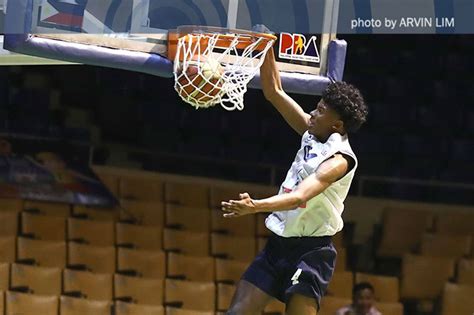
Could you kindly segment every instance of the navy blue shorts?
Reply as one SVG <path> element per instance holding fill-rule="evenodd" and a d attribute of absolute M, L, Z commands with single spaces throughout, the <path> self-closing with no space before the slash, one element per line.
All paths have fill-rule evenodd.
<path fill-rule="evenodd" d="M 292 237 L 288 238 L 279 236 L 272 234 L 265 247 L 257 256 L 243 275 L 242 279 L 251 283 L 270 295 L 285 303 L 286 303 L 292 294 L 299 294 L 316 299 L 319 308 L 320 299 L 325 293 L 335 267 L 337 253 L 332 243 L 330 236 L 318 237 Z"/>

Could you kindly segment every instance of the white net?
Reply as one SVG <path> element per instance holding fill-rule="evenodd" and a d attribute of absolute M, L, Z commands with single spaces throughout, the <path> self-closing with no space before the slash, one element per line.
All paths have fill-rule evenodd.
<path fill-rule="evenodd" d="M 275 40 L 272 36 L 257 36 L 251 32 L 235 33 L 209 32 L 207 29 L 205 33 L 193 32 L 183 36 L 179 37 L 174 65 L 175 89 L 183 100 L 197 108 L 207 108 L 219 104 L 225 109 L 231 111 L 237 109 L 241 111 L 244 107 L 244 95 L 247 90 L 247 84 L 255 76 L 263 62 L 265 54 L 272 46 Z"/>

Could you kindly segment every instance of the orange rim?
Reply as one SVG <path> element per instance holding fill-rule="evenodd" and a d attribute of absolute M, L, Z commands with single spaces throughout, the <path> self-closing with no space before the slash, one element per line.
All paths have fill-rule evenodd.
<path fill-rule="evenodd" d="M 236 46 L 237 49 L 244 49 L 253 43 L 254 43 L 256 38 L 261 38 L 265 40 L 258 45 L 255 49 L 260 51 L 265 49 L 268 42 L 272 40 L 277 40 L 276 36 L 269 34 L 257 33 L 252 35 L 240 37 Z M 228 48 L 234 40 L 236 35 L 232 34 L 220 34 L 217 41 L 216 46 Z M 213 34 L 209 34 L 209 36 L 213 36 Z"/>
<path fill-rule="evenodd" d="M 236 34 L 218 34 L 218 39 L 215 45 L 220 48 L 226 48 L 230 47 L 234 40 L 237 35 L 244 35 L 239 38 L 236 48 L 241 50 L 246 48 L 250 45 L 254 43 L 257 38 L 261 38 L 265 40 L 255 47 L 255 50 L 260 51 L 264 50 L 266 48 L 268 41 L 276 41 L 277 37 L 272 34 L 249 32 L 251 31 L 235 30 L 229 30 Z M 202 32 L 196 33 L 190 32 L 187 34 L 180 35 L 178 32 L 170 32 L 168 35 L 168 58 L 174 58 L 176 53 L 176 49 L 179 38 L 186 37 L 190 38 L 195 41 L 199 38 L 198 35 L 208 35 L 209 37 L 200 37 L 200 44 L 204 47 L 206 47 L 210 36 L 214 36 L 217 32 Z M 213 29 L 219 30 L 219 28 L 210 28 Z M 190 35 L 193 35 L 197 37 L 190 37 Z"/>

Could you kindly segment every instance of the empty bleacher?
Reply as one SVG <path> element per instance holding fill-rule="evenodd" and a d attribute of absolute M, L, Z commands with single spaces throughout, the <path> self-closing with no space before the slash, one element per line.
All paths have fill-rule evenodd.
<path fill-rule="evenodd" d="M 24 201 L 20 204 L 8 202 L 9 206 L 0 210 L 1 217 L 16 225 L 15 230 L 5 224 L 0 229 L 0 292 L 0 305 L 10 314 L 40 309 L 46 314 L 109 314 L 113 308 L 117 315 L 219 314 L 226 311 L 240 276 L 271 233 L 263 226 L 264 215 L 247 216 L 237 220 L 224 220 L 219 215 L 219 200 L 236 197 L 235 192 L 247 191 L 256 196 L 270 195 L 276 190 L 272 187 L 253 186 L 237 188 L 230 184 L 228 189 L 220 182 L 213 184 L 213 180 L 197 179 L 196 191 L 191 184 L 182 184 L 179 177 L 165 176 L 159 179 L 149 175 L 135 179 L 128 173 L 123 179 L 119 173 L 109 179 L 107 184 L 117 188 L 121 204 L 118 209 L 100 209 L 70 206 L 62 206 Z M 357 245 L 342 232 L 333 237 L 338 253 L 337 268 L 326 295 L 322 300 L 320 314 L 332 315 L 336 309 L 351 303 L 353 284 L 366 281 L 374 285 L 378 309 L 389 315 L 403 315 L 404 303 L 415 301 L 442 301 L 442 314 L 454 314 L 452 310 L 469 292 L 473 285 L 471 231 L 466 223 L 462 233 L 451 227 L 451 223 L 443 213 L 388 207 L 380 217 L 382 241 L 374 249 L 374 260 L 396 257 L 400 262 L 398 275 L 386 275 L 375 270 L 358 270 L 350 257 Z M 269 314 L 284 314 L 284 304 L 275 300 L 264 311 Z M 133 183 L 140 183 L 141 190 L 135 188 Z M 108 178 L 108 174 L 101 174 L 100 178 Z M 444 252 L 435 248 L 447 248 Z M 185 198 L 181 196 L 192 190 Z"/>

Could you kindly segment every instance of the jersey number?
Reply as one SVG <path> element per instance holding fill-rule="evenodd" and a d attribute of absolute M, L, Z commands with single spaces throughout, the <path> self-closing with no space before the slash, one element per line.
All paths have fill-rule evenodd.
<path fill-rule="evenodd" d="M 304 148 L 304 160 L 307 161 L 310 159 L 317 157 L 317 154 L 313 153 L 310 153 L 310 151 L 312 148 L 312 146 L 308 145 L 307 144 Z"/>
<path fill-rule="evenodd" d="M 292 281 L 292 285 L 295 285 L 299 283 L 298 279 L 302 272 L 302 269 L 300 268 L 299 267 L 291 279 Z"/>

